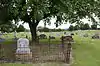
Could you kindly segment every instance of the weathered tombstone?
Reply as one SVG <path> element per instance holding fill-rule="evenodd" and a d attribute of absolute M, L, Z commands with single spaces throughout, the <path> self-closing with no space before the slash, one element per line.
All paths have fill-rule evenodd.
<path fill-rule="evenodd" d="M 42 34 L 38 36 L 40 37 L 38 38 L 43 39 L 47 39 L 47 36 L 44 34 Z"/>
<path fill-rule="evenodd" d="M 29 44 L 29 40 L 25 38 L 20 38 L 19 40 L 18 38 L 17 44 L 16 57 L 17 58 L 19 58 L 21 60 L 27 60 L 32 58 L 32 52 L 30 51 Z"/>
<path fill-rule="evenodd" d="M 58 33 L 55 35 L 58 37 L 61 35 Z"/>
<path fill-rule="evenodd" d="M 55 39 L 55 37 L 53 36 L 49 36 L 49 39 Z"/>
<path fill-rule="evenodd" d="M 100 39 L 100 36 L 97 34 L 96 34 L 92 36 L 92 39 Z"/>
<path fill-rule="evenodd" d="M 70 63 L 70 59 L 71 57 L 70 58 L 71 54 L 71 50 L 72 46 L 71 48 L 72 43 L 70 43 L 74 41 L 72 37 L 73 36 L 63 36 L 61 37 L 62 41 L 62 47 L 63 53 L 65 57 L 65 62 L 69 64 Z M 65 44 L 67 44 L 67 51 L 63 51 L 66 49 Z"/>
<path fill-rule="evenodd" d="M 88 34 L 85 34 L 82 36 L 87 37 L 88 37 Z"/>
<path fill-rule="evenodd" d="M 74 33 L 71 33 L 71 35 L 74 35 Z"/>

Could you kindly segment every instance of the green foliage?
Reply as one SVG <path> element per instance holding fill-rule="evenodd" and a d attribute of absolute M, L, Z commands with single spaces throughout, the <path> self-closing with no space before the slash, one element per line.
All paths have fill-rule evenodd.
<path fill-rule="evenodd" d="M 24 32 L 26 30 L 23 25 L 19 25 L 19 27 L 15 30 L 18 32 Z"/>
<path fill-rule="evenodd" d="M 71 24 L 68 30 L 71 31 L 73 31 L 74 30 L 74 26 L 72 25 Z"/>
<path fill-rule="evenodd" d="M 95 29 L 93 30 L 97 29 L 97 25 L 91 25 L 91 29 Z"/>
<path fill-rule="evenodd" d="M 86 30 L 90 29 L 90 27 L 88 23 L 87 23 L 85 24 L 84 25 L 84 30 Z"/>
<path fill-rule="evenodd" d="M 100 6 L 100 1 L 98 0 L 27 0 L 27 3 L 26 0 L 11 0 L 9 4 L 9 18 L 7 19 L 11 20 L 15 20 L 15 22 L 21 21 L 29 23 L 30 30 L 32 34 L 32 36 L 33 38 L 36 34 L 36 28 L 40 21 L 43 20 L 45 24 L 47 24 L 45 23 L 51 24 L 51 21 L 50 21 L 52 17 L 55 18 L 56 18 L 56 22 L 54 23 L 56 26 L 57 27 L 65 22 L 75 23 L 76 22 L 77 24 L 81 23 L 81 20 L 82 19 L 87 17 L 93 21 L 91 22 L 96 22 L 93 16 L 94 13 L 97 17 L 99 17 L 100 19 L 100 8 L 99 4 Z M 81 24 L 81 28 L 82 30 L 84 26 Z"/>
<path fill-rule="evenodd" d="M 49 28 L 45 27 L 41 29 L 38 29 L 38 31 L 43 32 L 49 32 Z"/>
<path fill-rule="evenodd" d="M 74 28 L 74 30 L 79 30 L 80 29 L 79 25 L 75 25 Z"/>
<path fill-rule="evenodd" d="M 94 1 L 88 0 L 76 0 L 78 1 L 74 0 L 75 1 L 71 0 L 72 1 L 68 0 L 56 0 L 58 1 L 54 0 L 33 0 L 35 1 L 31 0 L 28 0 L 27 2 L 24 0 L 12 0 L 11 4 L 10 5 L 10 10 L 11 8 L 10 12 L 11 14 L 9 15 L 12 15 L 11 18 L 16 20 L 17 18 L 17 20 L 20 19 L 25 22 L 34 22 L 34 20 L 38 20 L 39 21 L 44 19 L 47 23 L 49 23 L 51 22 L 47 20 L 49 19 L 53 16 L 54 17 L 56 16 L 57 19 L 55 25 L 56 23 L 56 27 L 62 24 L 63 21 L 66 21 L 67 23 L 68 19 L 70 23 L 79 22 L 80 22 L 80 19 L 85 18 L 86 18 L 87 15 L 89 18 L 93 18 L 90 16 L 94 13 L 95 14 L 97 10 L 98 11 L 100 10 L 96 9 L 97 8 L 100 8 L 96 5 L 99 5 L 99 1 L 92 0 Z M 95 8 L 96 10 L 95 12 Z"/>
<path fill-rule="evenodd" d="M 50 29 L 46 27 L 45 27 L 41 29 L 38 29 L 38 31 L 43 32 L 56 32 L 65 31 L 62 29 Z"/>
<path fill-rule="evenodd" d="M 8 22 L 7 21 L 8 16 L 9 18 L 8 13 L 8 5 L 10 1 L 11 0 L 0 0 L 0 16 L 1 14 L 0 19 L 0 24 Z"/>
<path fill-rule="evenodd" d="M 82 23 L 78 24 L 74 25 L 76 26 L 70 25 L 70 26 L 68 30 L 70 31 L 77 30 L 89 30 L 90 28 L 90 27 L 88 23 L 83 24 L 85 23 Z"/>
<path fill-rule="evenodd" d="M 47 22 L 49 25 L 50 23 L 50 18 L 53 17 L 57 18 L 56 22 L 55 23 L 56 27 L 57 27 L 63 23 L 65 20 L 65 22 L 69 21 L 71 23 L 80 22 L 80 19 L 86 18 L 87 15 L 89 19 L 90 18 L 93 22 L 95 22 L 94 19 L 95 18 L 91 15 L 95 14 L 98 17 L 100 17 L 99 12 L 100 14 L 100 9 L 99 4 L 100 6 L 100 1 L 96 0 L 33 0 L 35 1 L 31 0 L 27 0 L 27 2 L 24 0 L 10 0 L 9 5 L 9 19 L 12 20 L 14 19 L 16 21 L 21 20 L 25 22 L 32 22 L 37 25 L 39 22 L 37 21 L 43 20 Z"/>
<path fill-rule="evenodd" d="M 15 31 L 15 27 L 17 27 L 15 25 L 9 22 L 5 24 L 2 23 L 0 26 L 0 31 L 3 32 L 9 32 L 7 33 Z"/>
<path fill-rule="evenodd" d="M 80 26 L 81 31 L 82 30 L 86 30 L 90 29 L 89 24 L 87 23 L 83 24 L 85 23 L 81 23 Z"/>

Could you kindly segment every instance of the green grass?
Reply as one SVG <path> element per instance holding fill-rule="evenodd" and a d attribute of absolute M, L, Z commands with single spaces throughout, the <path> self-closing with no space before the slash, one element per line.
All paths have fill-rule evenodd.
<path fill-rule="evenodd" d="M 72 66 L 100 66 L 100 39 L 91 39 L 91 34 L 92 35 L 97 32 L 100 32 L 98 31 L 94 31 L 96 30 L 92 31 L 84 31 L 80 32 L 80 33 L 84 32 L 89 34 L 90 36 L 89 38 L 83 38 L 79 36 L 74 36 L 75 44 L 73 44 L 73 54 L 74 60 Z M 26 64 L 28 65 L 22 64 L 2 64 L 4 65 L 0 65 L 1 66 L 41 66 L 41 64 L 32 64 L 34 65 Z M 50 65 L 47 65 L 50 63 L 46 63 L 42 65 L 45 66 L 62 66 L 60 64 L 56 63 L 54 63 Z M 59 38 L 55 39 L 57 40 L 51 40 L 51 44 L 59 44 L 60 42 L 59 43 Z M 48 39 L 44 39 L 39 41 L 42 43 L 47 43 L 48 45 L 48 42 L 49 44 Z M 7 41 L 2 44 L 6 44 L 15 43 L 11 41 Z M 45 33 L 48 35 L 49 35 L 49 33 Z M 75 32 L 77 32 L 76 30 Z"/>
<path fill-rule="evenodd" d="M 100 52 L 99 54 L 100 48 L 100 43 L 99 45 L 100 41 L 99 38 L 97 41 L 96 39 L 94 40 L 89 38 L 85 39 L 87 38 L 82 38 L 82 42 L 81 39 L 78 37 L 74 37 L 76 43 L 73 45 L 73 52 L 74 58 L 74 62 L 72 66 L 100 66 Z M 83 40 L 84 40 L 84 41 L 83 42 Z"/>
<path fill-rule="evenodd" d="M 50 39 L 52 40 L 46 39 L 40 39 L 40 41 L 39 42 L 43 44 L 44 43 L 45 44 L 49 44 L 50 41 L 50 44 L 61 44 L 61 39 L 57 37 L 56 39 Z"/>
<path fill-rule="evenodd" d="M 4 42 L 0 42 L 0 44 L 16 44 L 16 41 L 8 40 L 9 41 L 5 40 Z"/>
<path fill-rule="evenodd" d="M 9 63 L 0 64 L 0 66 L 64 66 L 66 64 L 60 63 L 50 63 L 46 62 L 48 63 L 42 63 L 30 64 L 21 64 L 11 63 L 7 64 Z"/>
<path fill-rule="evenodd" d="M 1 64 L 0 65 L 1 66 L 32 66 L 32 64 L 24 64 L 12 63 L 3 63 Z"/>

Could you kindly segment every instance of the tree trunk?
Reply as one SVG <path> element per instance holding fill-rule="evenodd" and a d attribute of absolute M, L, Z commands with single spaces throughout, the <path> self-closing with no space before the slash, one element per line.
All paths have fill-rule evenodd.
<path fill-rule="evenodd" d="M 35 23 L 35 21 L 33 22 L 28 22 L 29 24 L 29 26 L 32 38 L 32 44 L 33 42 L 36 43 L 37 39 L 37 37 L 36 28 L 39 22 L 37 19 Z"/>
<path fill-rule="evenodd" d="M 34 23 L 29 22 L 29 25 L 32 38 L 32 44 L 34 41 L 35 43 L 37 38 L 36 29 L 37 25 Z"/>

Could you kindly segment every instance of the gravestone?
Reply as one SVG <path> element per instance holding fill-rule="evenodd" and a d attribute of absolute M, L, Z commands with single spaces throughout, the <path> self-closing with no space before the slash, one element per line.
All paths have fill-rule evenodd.
<path fill-rule="evenodd" d="M 55 39 L 55 37 L 53 36 L 49 36 L 49 39 Z"/>
<path fill-rule="evenodd" d="M 92 38 L 93 39 L 100 39 L 100 35 L 97 33 L 93 35 Z"/>
<path fill-rule="evenodd" d="M 17 44 L 16 57 L 17 58 L 19 58 L 21 60 L 27 60 L 32 58 L 32 52 L 30 51 L 29 44 L 29 40 L 25 38 L 20 38 L 19 40 L 18 38 Z"/>
<path fill-rule="evenodd" d="M 72 37 L 74 34 L 75 33 L 71 33 Z"/>
<path fill-rule="evenodd" d="M 87 37 L 88 37 L 88 34 L 85 34 L 82 36 Z"/>
<path fill-rule="evenodd" d="M 44 34 L 40 34 L 39 37 L 41 39 L 47 39 L 47 36 Z"/>

